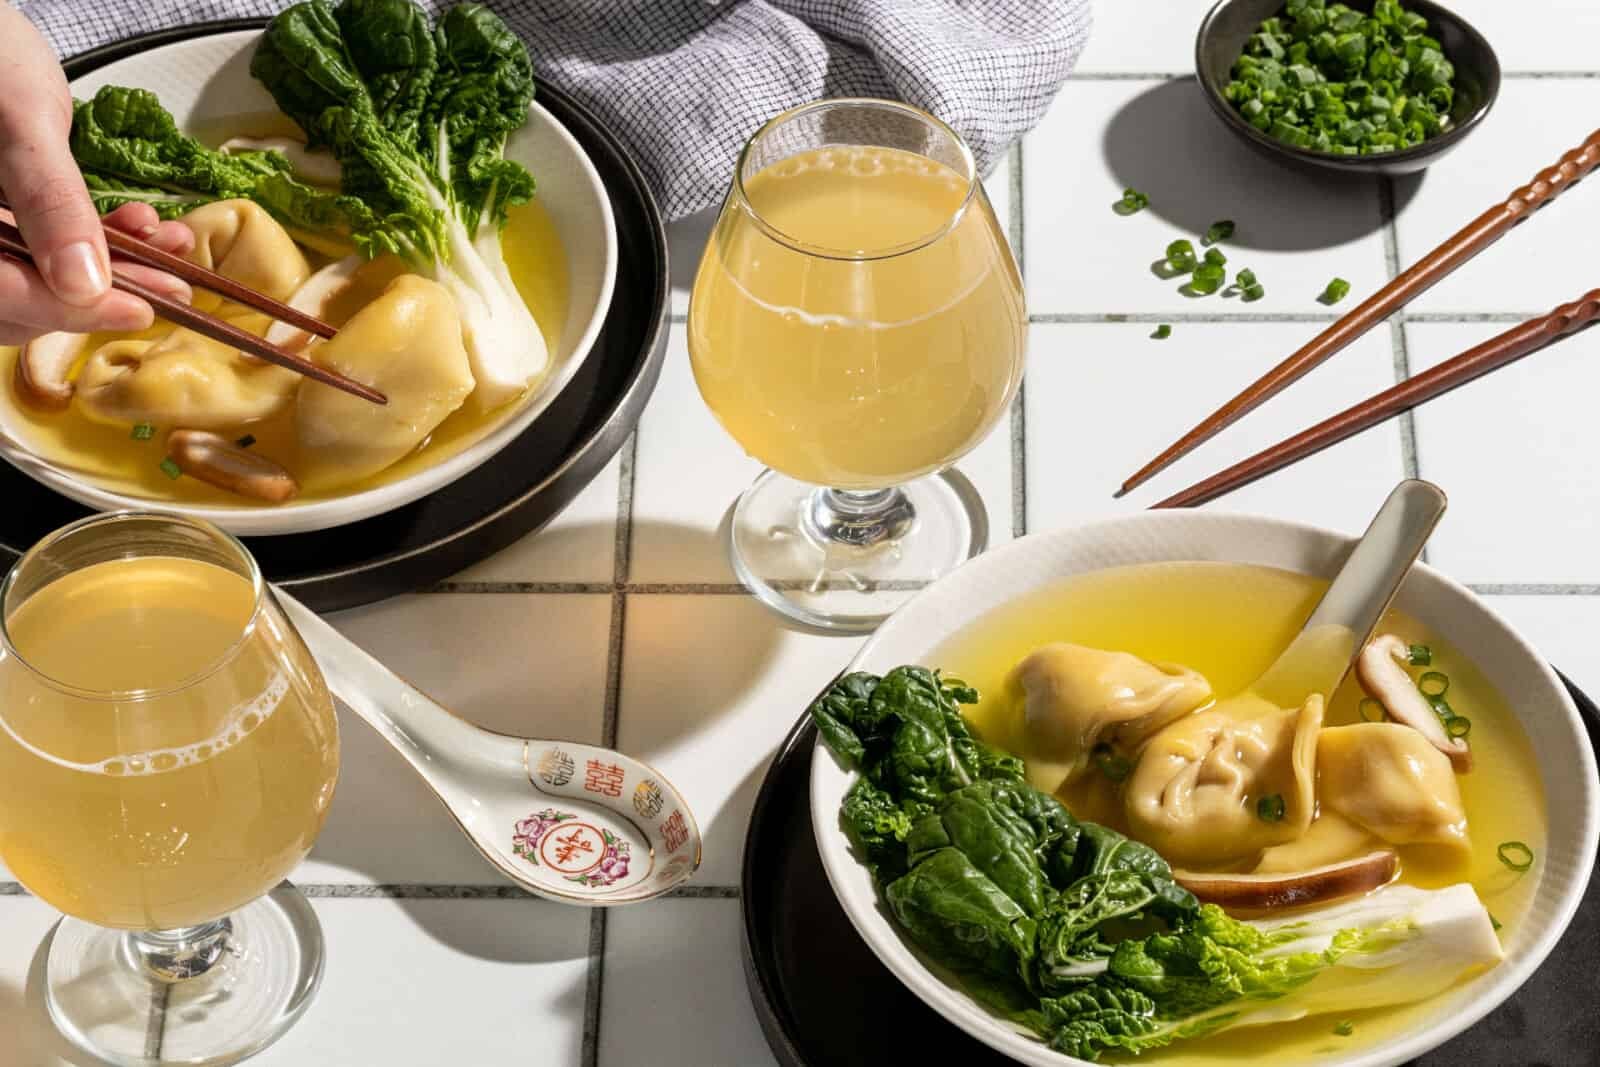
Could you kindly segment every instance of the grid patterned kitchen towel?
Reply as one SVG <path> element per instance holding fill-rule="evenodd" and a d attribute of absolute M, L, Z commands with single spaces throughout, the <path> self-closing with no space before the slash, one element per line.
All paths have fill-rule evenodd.
<path fill-rule="evenodd" d="M 645 170 L 669 218 L 709 208 L 721 198 L 739 148 L 763 121 L 782 110 L 817 98 L 843 96 L 896 97 L 921 106 L 950 123 L 967 139 L 985 173 L 1001 159 L 1009 143 L 1038 121 L 1079 55 L 1089 33 L 1091 0 L 488 0 L 491 7 L 525 38 L 540 74 L 586 103 L 627 143 Z M 270 15 L 289 5 L 287 0 L 15 0 L 64 56 L 151 30 L 230 17 Z M 430 9 L 450 6 L 450 0 L 421 0 Z"/>

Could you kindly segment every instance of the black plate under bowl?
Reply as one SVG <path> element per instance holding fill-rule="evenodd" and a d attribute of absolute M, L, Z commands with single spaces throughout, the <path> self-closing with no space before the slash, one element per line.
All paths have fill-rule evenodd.
<path fill-rule="evenodd" d="M 1014 1063 L 944 1019 L 902 984 L 871 952 L 837 902 L 815 844 L 808 791 L 816 729 L 804 716 L 781 745 L 757 798 L 745 844 L 742 876 L 743 958 L 748 988 L 763 1032 L 782 1067 L 880 1067 L 885 1064 L 960 1064 L 964 1067 L 997 1067 Z M 1600 951 L 1600 877 L 1591 877 L 1584 899 L 1567 932 L 1541 967 L 1514 995 L 1472 1028 L 1411 1063 L 1411 1067 L 1585 1067 L 1600 1062 L 1600 1017 L 1594 1010 L 1594 966 Z M 1563 677 L 1585 721 L 1591 743 L 1600 753 L 1600 707 Z"/>
<path fill-rule="evenodd" d="M 666 346 L 669 287 L 666 240 L 659 212 L 635 162 L 590 112 L 560 90 L 539 81 L 536 98 L 577 138 L 607 187 L 616 221 L 619 257 L 614 295 L 599 336 L 579 372 L 534 424 L 489 461 L 445 488 L 409 505 L 356 523 L 309 533 L 246 539 L 266 575 L 317 610 L 332 610 L 375 601 L 436 582 L 496 552 L 549 522 L 604 468 L 634 428 L 658 378 Z M 0 462 L 0 574 L 43 535 L 90 512 Z M 89 51 L 64 62 L 69 80 L 128 56 L 192 37 L 262 27 L 266 19 L 241 19 L 195 25 L 144 35 Z"/>

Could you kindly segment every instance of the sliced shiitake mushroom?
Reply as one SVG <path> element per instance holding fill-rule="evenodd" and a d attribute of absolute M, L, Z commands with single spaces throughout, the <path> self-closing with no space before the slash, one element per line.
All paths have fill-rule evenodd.
<path fill-rule="evenodd" d="M 351 284 L 357 272 L 366 261 L 360 255 L 351 255 L 326 265 L 312 274 L 286 301 L 289 306 L 318 318 L 324 318 L 328 306 L 335 297 Z M 272 323 L 263 338 L 268 342 L 295 353 L 302 350 L 313 340 L 312 333 L 280 320 Z"/>
<path fill-rule="evenodd" d="M 167 439 L 167 455 L 184 473 L 224 490 L 272 503 L 282 503 L 297 495 L 299 487 L 292 475 L 278 463 L 217 434 L 204 431 L 179 429 L 171 432 Z"/>
<path fill-rule="evenodd" d="M 1363 894 L 1387 884 L 1398 873 L 1398 858 L 1393 850 L 1381 849 L 1357 857 L 1305 871 L 1258 874 L 1214 874 L 1175 870 L 1173 874 L 1176 881 L 1205 903 L 1215 903 L 1230 912 L 1256 912 L 1308 906 Z"/>
<path fill-rule="evenodd" d="M 1404 666 L 1409 658 L 1409 645 L 1396 634 L 1383 634 L 1370 641 L 1357 659 L 1357 670 L 1361 683 L 1370 694 L 1382 704 L 1389 717 L 1422 733 L 1429 743 L 1450 758 L 1453 767 L 1459 773 L 1470 771 L 1472 764 L 1471 750 L 1463 739 L 1450 737 L 1427 699 L 1419 690 Z"/>
<path fill-rule="evenodd" d="M 69 406 L 75 389 L 69 375 L 89 335 L 59 331 L 44 334 L 25 343 L 20 350 L 14 377 L 14 387 L 19 400 L 30 408 L 42 411 L 61 411 Z"/>

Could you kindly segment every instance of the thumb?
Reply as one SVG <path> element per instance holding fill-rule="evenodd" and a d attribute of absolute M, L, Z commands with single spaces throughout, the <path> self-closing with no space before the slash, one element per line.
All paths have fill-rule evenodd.
<path fill-rule="evenodd" d="M 11 39 L 0 44 L 0 69 L 4 74 L 5 91 L 0 97 L 0 184 L 46 284 L 62 302 L 81 306 L 94 304 L 110 287 L 109 257 L 99 220 L 68 146 L 72 107 L 65 80 L 46 43 L 25 19 L 7 19 L 3 28 Z"/>

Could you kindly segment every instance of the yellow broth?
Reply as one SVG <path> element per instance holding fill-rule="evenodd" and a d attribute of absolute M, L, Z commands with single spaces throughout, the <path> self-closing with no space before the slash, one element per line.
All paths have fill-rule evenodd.
<path fill-rule="evenodd" d="M 18 349 L 0 346 L 0 390 L 21 444 L 85 481 L 128 495 L 195 504 L 256 507 L 267 506 L 186 477 L 171 479 L 161 470 L 166 432 L 175 427 L 158 425 L 151 440 L 133 440 L 130 426 L 101 423 L 85 417 L 75 406 L 61 413 L 38 413 L 18 403 L 13 387 Z M 230 428 L 230 436 L 252 435 L 256 440 L 251 449 L 280 463 L 301 481 L 300 501 L 347 496 L 408 477 L 462 452 L 489 434 L 521 403 L 520 399 L 485 412 L 469 400 L 448 417 L 411 454 L 369 478 L 353 481 L 330 479 L 308 483 L 304 474 L 315 466 L 302 458 L 295 432 L 293 402 L 268 418 Z M 553 222 L 538 200 L 512 210 L 503 238 L 504 253 L 513 281 L 538 323 L 553 357 L 558 353 L 568 309 L 567 262 Z M 405 269 L 402 262 L 389 256 L 364 266 L 354 286 L 334 301 L 326 317 L 336 327 L 377 296 L 390 279 Z M 214 145 L 231 136 L 294 135 L 295 127 L 282 115 L 252 115 L 201 125 L 197 137 Z M 295 234 L 314 270 L 349 251 Z M 159 319 L 148 334 L 96 334 L 84 348 L 84 358 L 102 343 L 118 337 L 163 335 L 171 326 Z M 250 316 L 239 324 L 261 334 L 269 323 L 264 316 Z"/>
<path fill-rule="evenodd" d="M 1268 567 L 1187 561 L 1117 568 L 1057 581 L 986 616 L 946 641 L 928 661 L 979 689 L 980 699 L 967 716 L 983 740 L 1024 755 L 1021 703 L 1006 692 L 1005 679 L 1015 665 L 1037 647 L 1057 640 L 1129 652 L 1153 662 L 1183 664 L 1205 675 L 1219 699 L 1235 695 L 1256 679 L 1295 635 L 1328 583 Z M 1546 831 L 1545 797 L 1530 744 L 1503 698 L 1473 665 L 1418 620 L 1391 611 L 1380 627 L 1433 650 L 1432 667 L 1450 677 L 1449 701 L 1458 714 L 1470 717 L 1474 770 L 1458 777 L 1472 845 L 1469 863 L 1443 863 L 1426 848 L 1400 847 L 1402 881 L 1427 888 L 1469 881 L 1503 929 L 1501 939 L 1509 944 L 1537 886 L 1539 866 L 1523 876 L 1510 871 L 1496 858 L 1499 842 L 1520 839 L 1543 856 Z M 1274 1064 L 1315 1062 L 1319 1057 L 1371 1046 L 1402 1029 L 1428 1011 L 1424 1004 L 1247 1028 L 1141 1057 L 1167 1064 L 1225 1064 L 1267 1055 Z M 1062 799 L 1074 813 L 1125 829 L 1118 804 L 1103 780 Z M 1325 726 L 1357 722 L 1362 690 L 1352 672 L 1330 702 Z M 1354 1024 L 1352 1036 L 1336 1036 L 1332 1026 L 1346 1018 Z"/>

